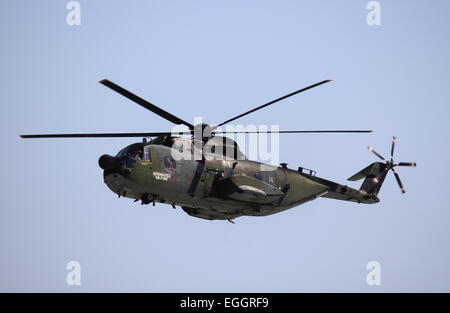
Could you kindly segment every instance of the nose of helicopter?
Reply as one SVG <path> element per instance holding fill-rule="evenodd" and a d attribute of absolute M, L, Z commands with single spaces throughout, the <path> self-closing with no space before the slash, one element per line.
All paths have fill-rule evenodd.
<path fill-rule="evenodd" d="M 104 170 L 112 170 L 121 167 L 122 163 L 121 159 L 116 157 L 111 156 L 106 154 L 104 154 L 99 158 L 98 163 L 101 169 L 102 168 Z"/>

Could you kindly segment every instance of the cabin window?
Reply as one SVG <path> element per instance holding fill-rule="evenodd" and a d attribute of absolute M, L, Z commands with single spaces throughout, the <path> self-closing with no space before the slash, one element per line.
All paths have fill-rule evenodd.
<path fill-rule="evenodd" d="M 167 169 L 172 170 L 176 168 L 176 161 L 169 155 L 165 155 L 163 159 L 164 161 L 164 165 Z"/>
<path fill-rule="evenodd" d="M 257 172 L 254 174 L 254 177 L 259 180 L 262 180 L 261 173 Z"/>

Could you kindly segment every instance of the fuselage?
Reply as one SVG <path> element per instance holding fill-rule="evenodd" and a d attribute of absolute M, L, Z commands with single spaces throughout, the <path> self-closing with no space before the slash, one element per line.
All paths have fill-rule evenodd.
<path fill-rule="evenodd" d="M 124 149 L 115 157 L 101 157 L 100 164 L 104 171 L 104 181 L 111 190 L 120 196 L 141 201 L 145 204 L 157 202 L 181 207 L 190 215 L 206 219 L 233 219 L 240 216 L 264 216 L 280 212 L 322 196 L 345 200 L 370 203 L 362 198 L 359 191 L 317 177 L 313 175 L 290 169 L 285 166 L 274 166 L 246 159 L 240 152 L 233 153 L 240 158 L 213 157 L 197 160 L 188 158 L 179 160 L 174 150 L 178 146 L 149 143 L 149 144 L 139 143 L 131 145 Z"/>

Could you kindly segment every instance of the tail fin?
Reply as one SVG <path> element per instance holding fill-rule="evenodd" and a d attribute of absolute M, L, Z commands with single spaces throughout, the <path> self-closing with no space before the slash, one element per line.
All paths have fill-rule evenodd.
<path fill-rule="evenodd" d="M 365 179 L 360 188 L 361 191 L 365 191 L 369 194 L 373 194 L 377 195 L 386 177 L 388 170 L 385 163 L 379 162 L 375 162 L 365 168 L 354 175 L 347 180 L 352 181 L 356 181 L 365 178 Z"/>

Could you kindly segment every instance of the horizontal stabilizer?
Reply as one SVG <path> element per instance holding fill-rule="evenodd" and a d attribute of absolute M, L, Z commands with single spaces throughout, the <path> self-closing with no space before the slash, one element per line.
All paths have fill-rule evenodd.
<path fill-rule="evenodd" d="M 358 172 L 346 180 L 352 181 L 356 181 L 366 177 L 370 174 L 371 174 L 374 163 L 372 164 L 371 164 L 362 170 Z"/>

